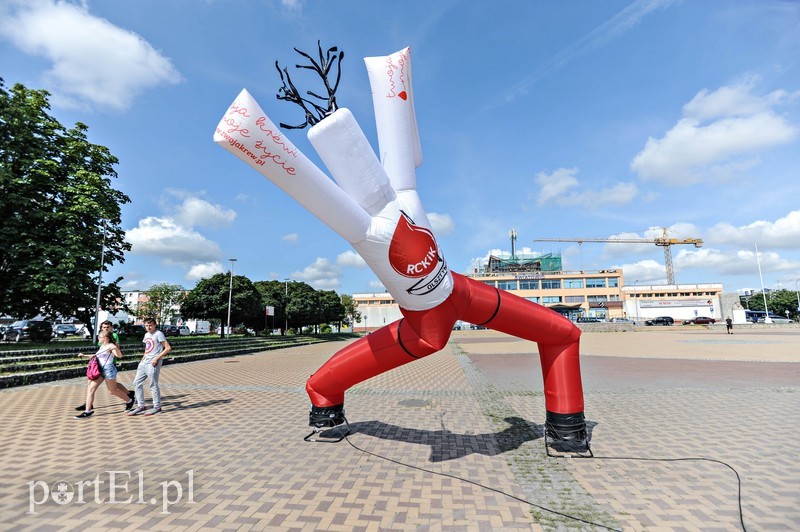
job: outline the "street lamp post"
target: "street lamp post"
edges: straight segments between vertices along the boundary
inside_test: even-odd
[[[769,313],[765,289],[764,287],[763,278],[760,262],[760,258],[758,250],[757,243],[755,245],[755,251],[760,279],[762,295],[765,309],[764,323],[772,323]]]
[[[795,281],[797,301],[798,302],[797,309],[798,313],[800,313],[800,293],[798,290],[798,282],[800,282],[800,279],[799,279]]]
[[[289,279],[285,277],[285,289],[284,312],[285,320],[284,333],[285,336],[288,332],[288,315],[287,311],[288,303],[288,285]]]
[[[100,303],[102,283],[102,277],[104,261],[104,255],[106,235],[106,226],[105,221],[103,221],[102,230],[102,237],[101,256],[99,272],[98,287],[96,299],[94,322],[92,343],[97,345],[97,337],[99,328],[98,324],[100,308]]]
[[[230,264],[230,273],[229,296],[228,307],[227,320],[228,334],[230,334],[231,329],[230,325],[231,317],[232,289],[233,277],[233,273],[234,263],[238,260],[234,258],[229,258]],[[225,336],[225,334],[222,335]]]

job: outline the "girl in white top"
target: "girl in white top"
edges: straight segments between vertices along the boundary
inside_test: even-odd
[[[103,330],[99,333],[98,338],[100,345],[98,350],[95,355],[101,368],[102,375],[96,379],[89,381],[87,390],[85,411],[81,414],[75,417],[78,419],[87,418],[93,414],[93,404],[95,393],[104,380],[110,393],[120,398],[127,403],[132,402],[126,393],[119,389],[116,381],[117,371],[114,361],[114,357],[122,358],[122,354],[119,348],[113,341],[113,337],[110,331]],[[90,354],[79,353],[78,357],[92,357]]]

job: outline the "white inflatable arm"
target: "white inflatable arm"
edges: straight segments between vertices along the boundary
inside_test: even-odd
[[[407,204],[416,206],[414,210],[420,213],[415,218],[415,223],[431,229],[430,223],[425,213],[416,189],[416,178],[415,169],[422,164],[421,148],[415,113],[411,76],[411,62],[410,47],[386,56],[364,58],[368,72],[373,98],[381,159],[384,168],[397,194],[402,197]]]
[[[415,168],[420,166],[422,161],[421,149],[415,114],[411,78],[411,65],[410,48],[406,48],[387,56],[364,58],[368,72],[371,88],[377,126],[380,156],[383,166],[391,181],[395,191],[414,190],[416,186]]]
[[[356,202],[334,183],[287,139],[279,129],[266,115],[247,90],[242,90],[217,126],[213,139],[218,144],[242,160],[277,185],[349,242],[353,243],[362,239],[370,224],[370,216]]]

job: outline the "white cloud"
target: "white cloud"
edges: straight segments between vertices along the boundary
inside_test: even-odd
[[[695,251],[683,250],[675,256],[673,262],[676,268],[685,269],[694,268],[713,271],[723,275],[743,275],[752,276],[758,272],[758,262],[755,256],[755,249],[747,250],[722,251],[709,248]],[[765,252],[759,249],[759,254],[762,271],[767,272],[791,271],[800,268],[800,262],[794,262],[781,258],[779,254],[769,251]]]
[[[729,117],[746,117],[771,112],[771,107],[781,104],[792,97],[788,92],[779,90],[762,97],[755,96],[751,92],[759,81],[758,77],[751,77],[738,84],[722,87],[712,93],[705,89],[701,90],[683,109],[684,115],[699,120],[710,120]]]
[[[619,265],[612,266],[613,269],[622,269],[626,285],[631,287],[635,283],[639,285],[656,284],[666,284],[666,270],[665,265],[651,259]]]
[[[337,256],[336,264],[340,266],[349,267],[362,268],[366,268],[367,264],[361,256],[352,250],[349,250],[342,253]]]
[[[297,12],[301,11],[303,4],[303,0],[281,0],[281,5],[289,11],[292,12]]]
[[[126,110],[137,95],[144,90],[166,83],[178,83],[182,77],[170,61],[137,34],[119,27],[106,20],[90,14],[87,6],[52,0],[26,0],[9,3],[0,17],[0,34],[25,53],[46,58],[53,64],[45,76],[45,81],[53,95],[53,102],[69,106],[78,106],[88,103],[117,110]]]
[[[616,257],[622,257],[634,255],[639,255],[652,253],[655,248],[655,244],[647,243],[607,243],[603,245],[602,258],[609,259]],[[608,236],[607,240],[642,240],[650,237],[647,235],[643,236],[632,232],[622,232]]]
[[[340,286],[340,271],[336,266],[331,264],[329,260],[324,258],[318,257],[313,264],[309,265],[301,272],[293,272],[292,277],[307,283],[314,288],[320,290],[334,290]]]
[[[297,242],[299,239],[299,234],[297,233],[289,233],[291,234],[282,235],[281,240],[288,242]]]
[[[597,191],[587,190],[579,194],[573,194],[558,200],[557,203],[564,205],[580,205],[588,208],[605,205],[620,206],[630,203],[636,196],[638,191],[637,187],[634,183],[628,182],[623,183],[618,183],[610,187],[604,188]]]
[[[704,273],[711,272],[719,276],[740,275],[750,278],[759,271],[755,255],[755,250],[738,250],[724,251],[716,249],[705,248],[701,249],[682,250],[673,256],[673,264],[677,277],[691,278],[690,270],[697,270]],[[636,262],[613,266],[613,268],[621,268],[624,273],[626,285],[631,286],[637,280],[639,285],[650,284],[666,284],[666,268],[663,262],[648,259]],[[784,272],[797,271],[800,267],[800,263],[787,260],[782,258],[775,252],[759,252],[762,270],[766,272]]]
[[[578,180],[574,177],[578,170],[577,168],[561,168],[548,175],[544,172],[539,172],[536,176],[535,180],[540,189],[538,197],[538,204],[542,205],[550,201],[567,194],[570,190],[579,186]]]
[[[642,179],[672,185],[686,185],[707,181],[725,181],[759,164],[758,154],[776,146],[791,142],[798,135],[798,128],[776,113],[774,108],[795,96],[780,90],[764,96],[757,96],[752,93],[756,77],[741,83],[721,88],[714,92],[700,91],[683,109],[683,117],[661,139],[649,138],[643,150],[633,158],[631,167]]]
[[[148,217],[139,221],[139,225],[126,233],[126,238],[132,245],[131,252],[144,255],[158,256],[167,264],[173,264],[184,265],[197,262],[206,262],[220,259],[222,255],[220,248],[216,243],[207,239],[202,235],[191,229],[178,225],[171,218]]]
[[[450,215],[432,212],[427,215],[432,227],[434,234],[438,236],[446,236],[452,233],[455,228],[455,224]]]
[[[235,211],[226,208],[219,205],[213,205],[206,201],[196,197],[187,197],[177,209],[175,213],[175,220],[181,224],[190,227],[200,226],[201,227],[212,227],[227,226],[233,223],[237,215]]]
[[[539,188],[537,202],[540,206],[551,202],[562,206],[577,205],[589,208],[605,205],[624,205],[629,203],[636,197],[638,190],[634,183],[627,182],[621,182],[609,187],[598,190],[588,190],[583,188],[575,176],[578,172],[578,168],[561,168],[550,174],[543,172],[538,173],[535,180]]]
[[[132,245],[131,253],[159,257],[163,264],[186,267],[185,279],[195,280],[225,271],[219,260],[223,258],[222,251],[217,243],[208,239],[202,234],[194,229],[195,226],[217,227],[231,225],[237,217],[236,212],[219,205],[215,205],[197,197],[193,193],[178,189],[166,189],[167,197],[179,198],[182,202],[177,206],[173,206],[164,201],[160,207],[171,216],[152,216],[141,219],[136,227],[127,231],[126,238]]]
[[[736,226],[723,222],[716,225],[709,230],[708,237],[709,241],[719,244],[734,244],[751,247],[757,244],[762,248],[800,249],[800,210],[790,212],[785,216],[778,219],[773,222],[769,221],[759,220],[743,226]]]
[[[137,271],[131,271],[126,273],[123,280],[120,285],[123,290],[137,290],[144,289],[143,287],[146,283],[144,276]]]
[[[196,264],[191,267],[185,276],[186,280],[195,281],[205,278],[209,278],[216,274],[225,272],[225,270],[220,262],[215,261],[206,263]]]
[[[373,291],[377,293],[381,293],[386,292],[386,290],[383,284],[380,280],[376,279],[372,279],[374,280],[369,281],[368,286],[373,289]]]
[[[652,253],[656,246],[654,242],[645,242],[637,243],[625,242],[620,244],[612,243],[606,243],[604,247],[602,257],[606,259],[616,257],[646,254]],[[695,225],[688,223],[681,222],[672,225],[667,228],[667,238],[673,238],[678,240],[701,239],[701,232]],[[664,237],[664,228],[652,226],[646,230],[641,234],[630,232],[625,232],[613,234],[606,238],[609,240],[644,240],[653,241]]]

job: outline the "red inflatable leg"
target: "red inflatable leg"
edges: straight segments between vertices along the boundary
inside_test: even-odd
[[[307,382],[306,389],[313,405],[319,407],[328,407],[343,404],[345,390],[358,383],[415,359],[402,348],[398,340],[398,330],[401,322],[397,321],[360,339],[334,354]]]
[[[306,389],[314,406],[321,408],[337,407],[343,403],[345,391],[354,385],[399,366],[439,351],[446,345],[456,319],[456,311],[448,301],[428,311],[402,311],[406,318],[379,329],[338,352],[321,367],[307,382]]]
[[[581,331],[565,317],[540,305],[457,274],[453,274],[455,282],[453,301],[462,311],[459,315],[467,321],[537,343],[543,374],[545,400],[548,422],[561,436],[579,438],[585,435],[584,405],[579,356],[579,342]]]

